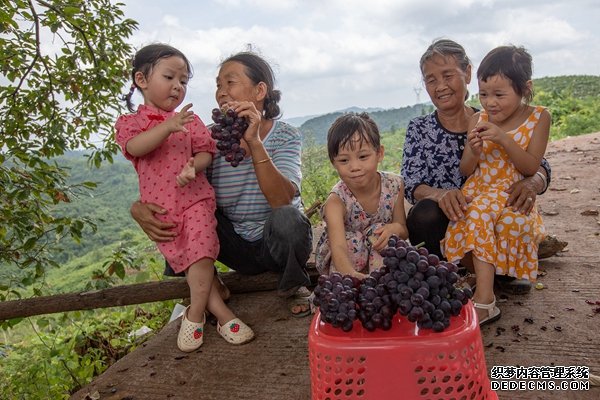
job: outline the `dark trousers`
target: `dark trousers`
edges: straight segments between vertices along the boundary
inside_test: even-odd
[[[218,208],[216,212],[217,224],[217,232],[220,243],[219,261],[240,274],[253,275],[269,271],[279,273],[279,280],[278,289],[284,291],[299,286],[305,286],[310,285],[310,279],[306,270],[306,263],[312,251],[312,232],[310,222],[306,216],[295,207],[291,206],[284,206],[273,210],[265,223],[262,238],[256,241],[250,242],[245,240],[236,233],[231,223]],[[167,262],[165,270],[165,275],[173,276],[173,272]]]
[[[409,237],[411,244],[416,245],[425,242],[424,246],[429,252],[437,255],[442,258],[444,258],[441,252],[440,245],[440,241],[444,238],[447,227],[449,223],[449,220],[434,200],[424,199],[417,202],[409,211],[407,217],[407,226],[409,233]]]

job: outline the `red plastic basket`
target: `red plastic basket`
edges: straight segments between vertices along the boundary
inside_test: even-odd
[[[346,333],[320,321],[320,313],[315,314],[311,324],[308,338],[312,396],[312,400],[343,400],[347,399],[372,400],[426,400],[497,400],[497,395],[491,388],[487,373],[482,341],[473,305],[470,300],[463,308],[460,315],[451,318],[450,326],[441,333],[419,328],[404,317],[396,316],[392,322],[392,328],[387,331],[368,332],[356,320],[352,331]]]

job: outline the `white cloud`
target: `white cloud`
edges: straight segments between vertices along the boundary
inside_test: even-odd
[[[229,8],[234,12],[244,7],[248,7],[252,8],[256,7],[274,10],[288,10],[293,8],[302,3],[296,0],[217,0],[215,1],[218,5]]]
[[[201,117],[207,116],[214,103],[214,80],[219,62],[225,57],[244,48],[249,43],[254,44],[274,68],[279,86],[283,93],[282,107],[288,117],[329,112],[351,106],[392,108],[413,104],[416,100],[415,88],[421,87],[418,64],[421,54],[435,38],[446,37],[456,40],[465,46],[476,67],[481,58],[495,46],[510,43],[526,46],[534,57],[536,76],[579,74],[599,74],[600,56],[600,4],[592,0],[579,0],[567,4],[559,0],[502,1],[486,0],[402,0],[306,0],[219,0],[196,2],[173,0],[167,4],[157,0],[126,0],[126,15],[140,22],[140,28],[131,39],[136,47],[154,41],[163,41],[181,49],[193,63],[195,74],[188,93]],[[426,95],[422,91],[420,101],[426,101]]]

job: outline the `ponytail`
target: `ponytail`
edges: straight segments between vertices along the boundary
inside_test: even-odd
[[[264,103],[264,115],[266,119],[270,120],[279,117],[281,113],[280,108],[278,103],[281,98],[281,94],[280,90],[275,89],[270,91],[265,98]]]
[[[136,87],[134,82],[131,86],[130,90],[128,93],[121,96],[121,100],[126,102],[127,107],[130,112],[134,112],[135,110],[132,100],[131,100],[136,88]]]
[[[135,77],[137,72],[141,72],[144,76],[148,77],[152,69],[161,59],[173,56],[179,57],[185,62],[188,73],[188,78],[191,78],[193,74],[191,64],[184,54],[179,50],[169,45],[160,43],[156,43],[145,46],[136,53],[131,61],[132,68],[131,73],[132,84],[128,93],[121,96],[121,100],[125,101],[130,112],[135,112],[135,109],[131,99],[136,88],[140,88],[135,84]]]

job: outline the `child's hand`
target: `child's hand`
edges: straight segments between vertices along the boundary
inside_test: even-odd
[[[467,133],[467,141],[473,153],[478,156],[481,154],[483,144],[483,140],[481,138],[479,134],[481,128],[480,128],[476,126],[474,129]]]
[[[487,140],[497,144],[503,146],[505,141],[508,137],[503,130],[502,130],[496,125],[490,122],[483,122],[476,125],[474,129],[478,130],[478,135],[481,140]]]
[[[194,115],[193,111],[188,110],[194,105],[190,103],[183,107],[181,111],[177,113],[172,117],[166,120],[164,123],[168,124],[169,132],[177,132],[179,131],[188,132],[184,125],[194,121]]]
[[[192,156],[188,161],[176,179],[178,186],[182,187],[186,185],[190,182],[195,179],[196,171],[194,165],[194,159]]]
[[[374,234],[378,236],[377,240],[372,244],[372,248],[377,251],[380,251],[386,247],[389,239],[393,235],[399,235],[398,228],[398,224],[390,223],[392,224],[387,224],[378,228],[373,231]]]

